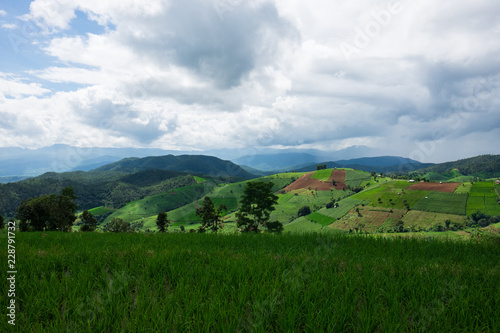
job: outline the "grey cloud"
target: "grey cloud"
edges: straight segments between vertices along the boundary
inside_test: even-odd
[[[127,43],[133,45],[137,52],[165,64],[172,62],[192,70],[206,79],[214,81],[219,88],[228,88],[238,85],[245,76],[261,61],[269,61],[280,38],[285,38],[293,34],[293,30],[290,25],[281,18],[273,4],[267,2],[258,6],[239,5],[232,8],[221,17],[217,12],[215,7],[209,1],[193,0],[173,1],[164,15],[158,17],[154,20],[144,21],[133,29],[138,29],[140,33],[130,32],[125,38],[129,39]]]

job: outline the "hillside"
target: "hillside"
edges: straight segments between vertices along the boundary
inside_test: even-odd
[[[437,164],[426,168],[419,169],[418,172],[422,174],[429,173],[434,173],[445,174],[454,172],[466,176],[475,176],[485,178],[500,177],[500,155],[482,155],[474,157],[450,162]]]
[[[422,163],[412,159],[395,156],[381,156],[377,157],[366,157],[353,159],[333,161],[322,163],[320,164],[326,164],[327,168],[342,167],[355,169],[370,172],[374,171],[378,173],[401,172],[411,172],[433,165],[430,163]],[[298,169],[298,171],[312,171],[316,169],[316,164],[312,164]]]
[[[181,156],[168,155],[164,156],[154,156],[142,158],[127,158],[98,168],[92,171],[110,171],[133,172],[155,169],[156,170],[171,170],[185,172],[193,174],[216,176],[217,177],[237,177],[243,179],[251,179],[256,177],[232,162],[220,159],[212,156],[198,155],[179,155]]]

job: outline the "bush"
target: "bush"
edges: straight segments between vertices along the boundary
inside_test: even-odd
[[[307,215],[311,214],[311,210],[309,206],[305,206],[301,207],[298,211],[298,217],[306,216]]]

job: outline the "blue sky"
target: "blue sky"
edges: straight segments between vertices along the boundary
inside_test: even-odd
[[[489,153],[500,154],[500,42],[500,3],[492,0],[402,1],[248,0],[118,1],[104,0],[50,0],[20,1],[6,0],[0,4],[0,147],[36,148],[61,143],[77,146],[124,147],[150,147],[184,150],[251,147],[340,149],[355,145],[364,145],[425,162],[438,162]]]

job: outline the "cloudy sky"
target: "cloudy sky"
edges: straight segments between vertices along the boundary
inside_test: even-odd
[[[391,1],[287,0],[3,0],[0,5],[0,147],[36,148],[59,143],[85,147],[152,147],[178,150],[255,147],[341,149],[354,145],[365,145],[426,162],[438,162],[500,151],[500,3],[496,0]]]

